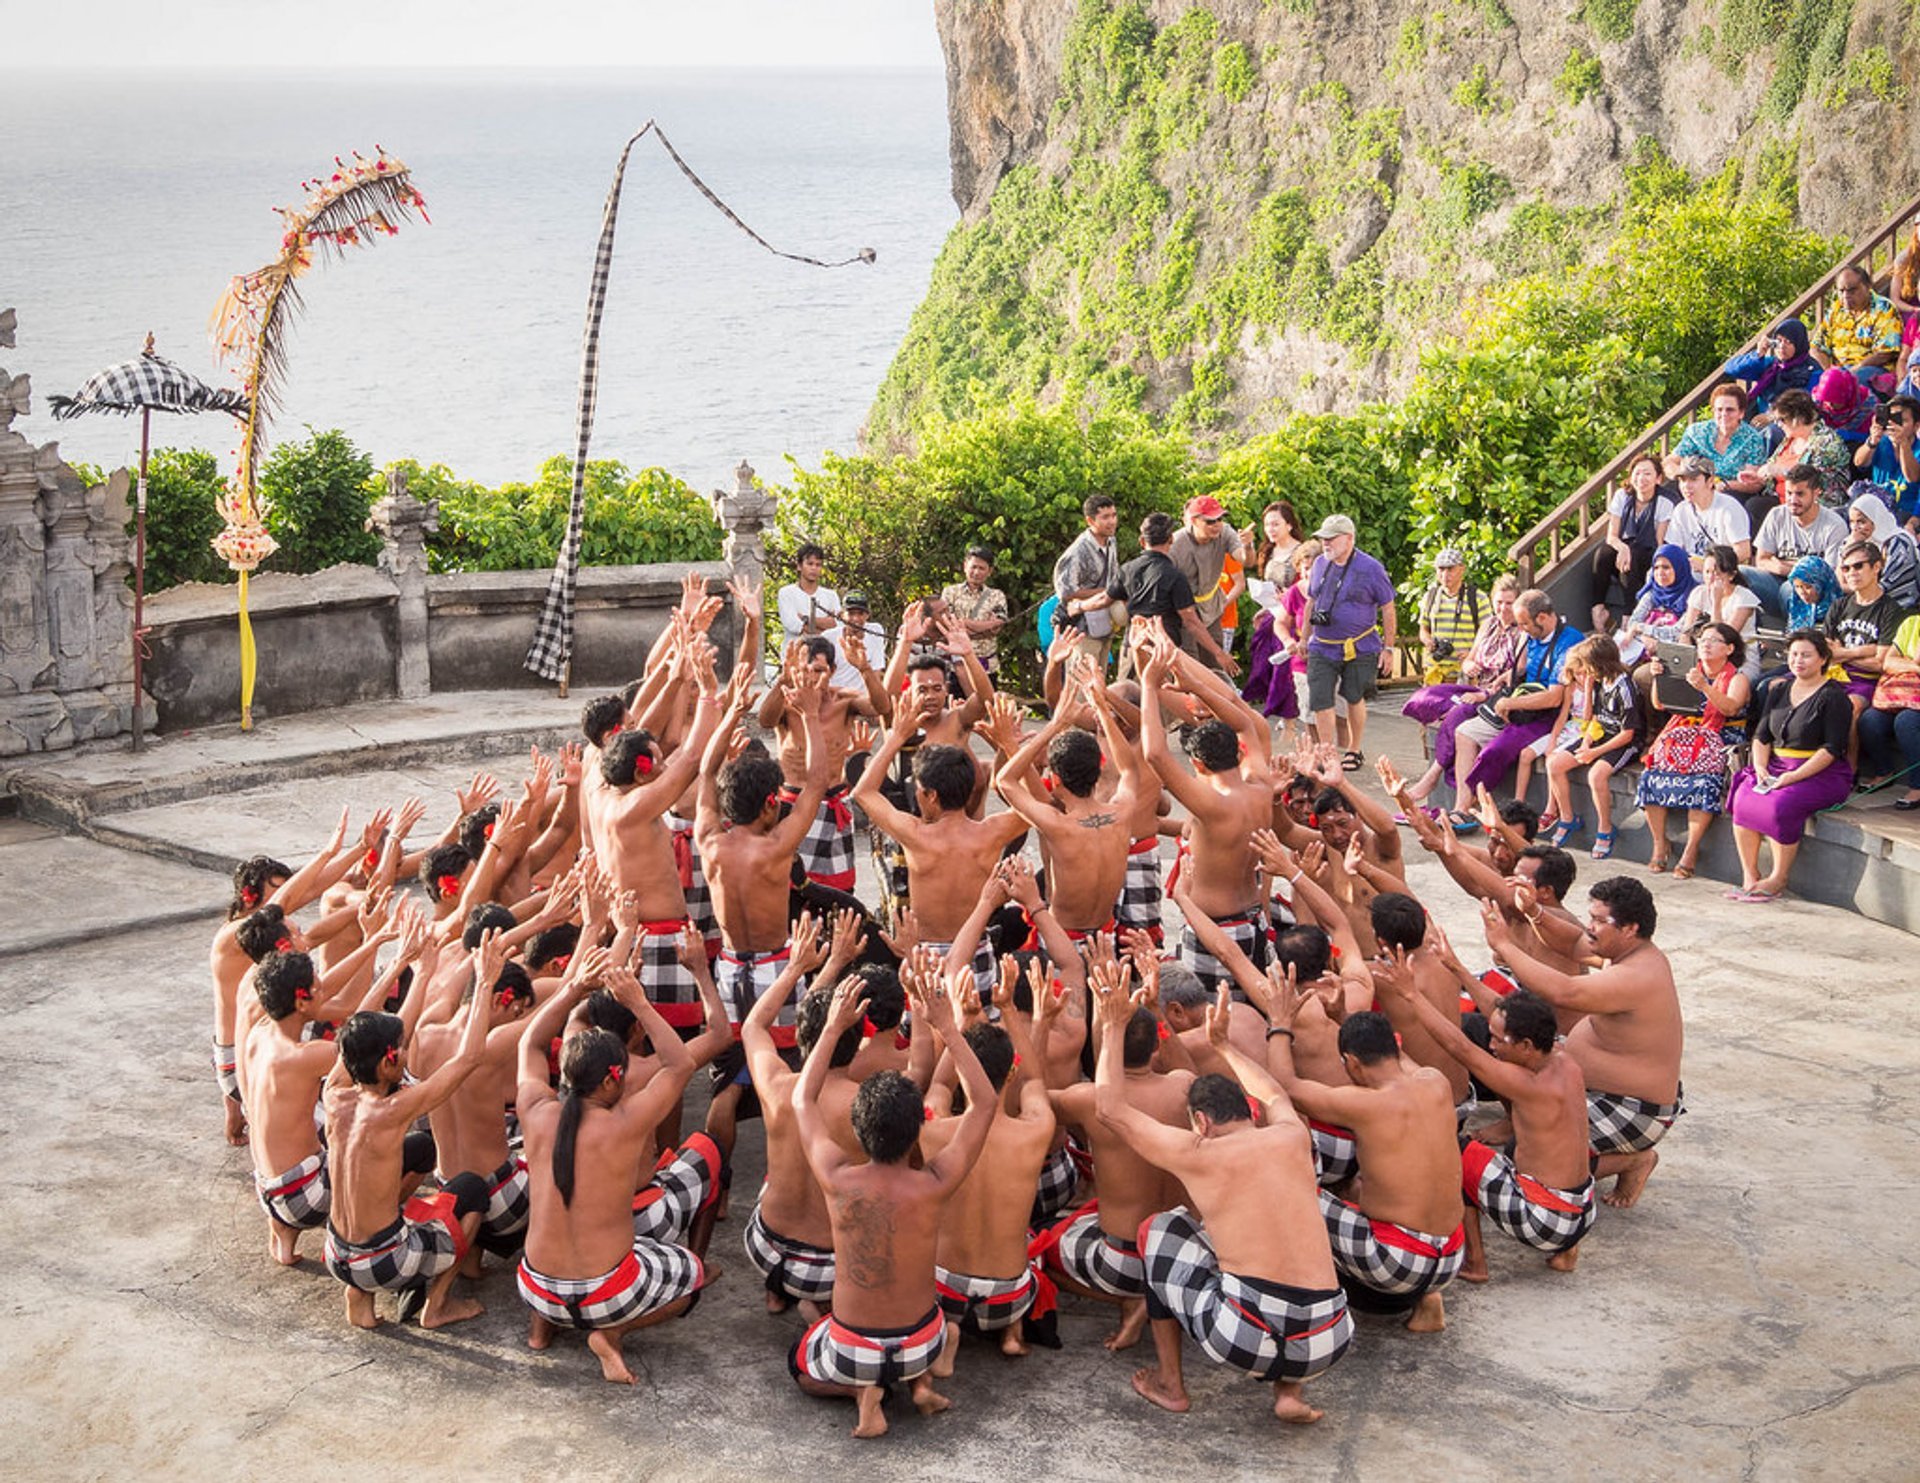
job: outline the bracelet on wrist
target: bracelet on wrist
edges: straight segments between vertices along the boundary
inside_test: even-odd
[[[1294,1032],[1290,1027],[1282,1026],[1270,1026],[1266,1032],[1266,1038],[1270,1039],[1277,1035],[1285,1035],[1291,1040],[1295,1038]]]

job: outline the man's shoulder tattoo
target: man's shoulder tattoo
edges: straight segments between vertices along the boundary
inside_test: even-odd
[[[1118,822],[1118,815],[1111,812],[1100,812],[1081,816],[1078,822],[1080,827],[1094,829],[1109,827]]]

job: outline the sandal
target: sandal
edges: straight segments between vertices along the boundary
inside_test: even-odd
[[[1446,820],[1454,833],[1459,835],[1470,834],[1481,828],[1480,822],[1472,816],[1456,808],[1446,815]]]
[[[1561,821],[1555,825],[1548,838],[1548,843],[1555,847],[1564,848],[1569,839],[1584,828],[1584,819],[1578,816],[1571,819]]]
[[[1613,852],[1613,835],[1611,831],[1596,832],[1594,845],[1591,850],[1591,858],[1595,860],[1605,860],[1610,858]]]
[[[1649,860],[1647,868],[1651,874],[1662,874],[1668,872],[1670,865],[1670,857],[1659,857]]]
[[[1350,750],[1343,753],[1341,763],[1343,771],[1350,772],[1360,771],[1364,764],[1364,756],[1360,751]]]
[[[1691,879],[1695,873],[1695,867],[1687,864],[1683,863],[1673,869],[1673,877],[1677,882]]]

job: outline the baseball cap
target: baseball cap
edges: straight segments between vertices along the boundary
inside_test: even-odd
[[[1717,470],[1712,459],[1704,455],[1690,455],[1680,460],[1677,476],[1683,477],[1689,475],[1702,475],[1712,478],[1716,476]]]
[[[1464,555],[1457,547],[1446,547],[1439,552],[1434,563],[1436,570],[1460,567],[1465,566]]]
[[[1222,519],[1226,513],[1224,505],[1212,496],[1200,495],[1187,501],[1183,511],[1188,518]]]
[[[848,591],[842,599],[842,609],[857,609],[870,612],[870,605],[865,595],[857,591]]]
[[[1355,523],[1351,518],[1344,515],[1334,514],[1326,518],[1315,533],[1315,539],[1326,540],[1338,535],[1353,536],[1357,534]]]

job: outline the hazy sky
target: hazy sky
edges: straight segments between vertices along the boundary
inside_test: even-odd
[[[942,65],[930,0],[533,0],[337,0],[325,5],[297,4],[290,0],[85,0],[77,5],[0,0],[6,68],[18,66],[372,66],[521,66]]]

